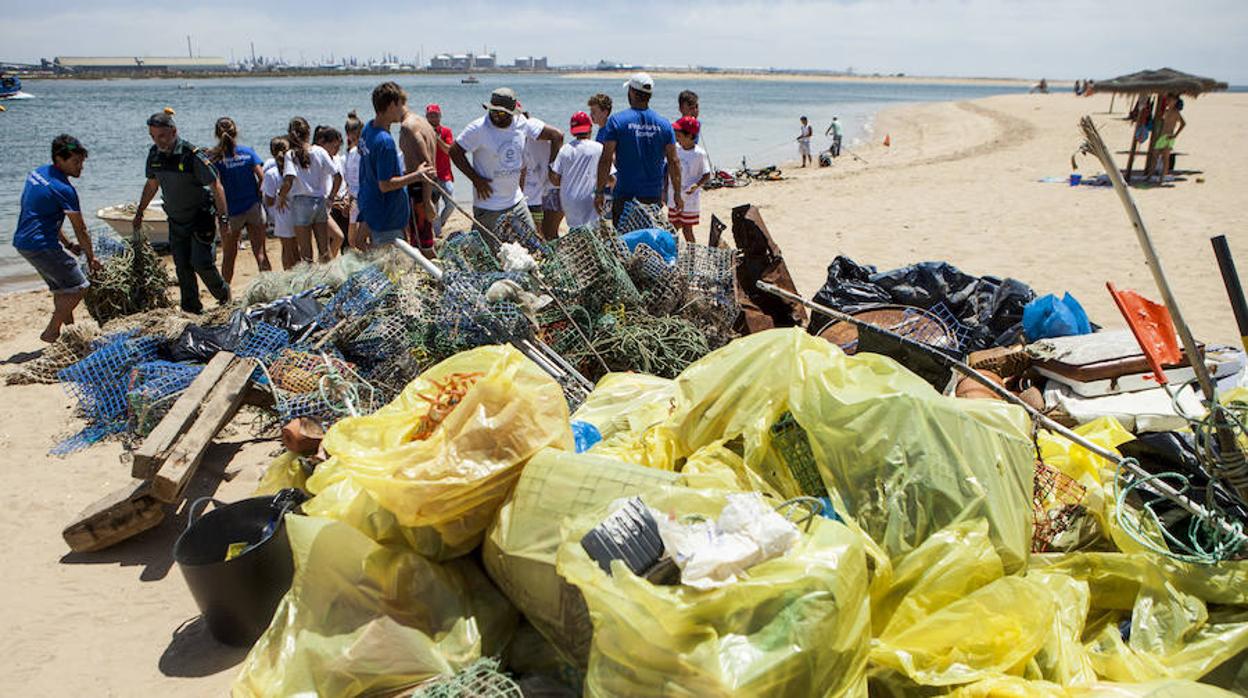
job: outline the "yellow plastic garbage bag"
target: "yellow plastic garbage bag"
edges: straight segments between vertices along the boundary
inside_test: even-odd
[[[804,431],[821,478],[841,514],[849,514],[893,559],[914,549],[930,535],[952,523],[982,517],[990,522],[989,534],[1008,572],[1023,568],[1031,547],[1034,453],[1025,412],[1002,402],[962,400],[941,395],[923,380],[887,357],[871,354],[847,356],[835,345],[795,328],[771,330],[741,338],[690,365],[675,381],[674,409],[668,418],[642,431],[620,433],[593,450],[649,467],[679,470],[690,456],[709,444],[740,439],[745,465],[785,498],[810,492],[795,491],[795,478],[770,477],[787,469],[770,447],[772,429],[787,411]]]
[[[1230,698],[1234,694],[1219,688],[1190,681],[1163,681],[1137,684],[1105,682],[1099,682],[1086,686],[1063,687],[1053,683],[1040,681],[1029,681],[1016,677],[1003,677],[986,680],[961,687],[949,694],[953,698]]]
[[[322,444],[331,457],[319,466],[306,485],[317,496],[304,506],[309,514],[344,520],[387,544],[404,541],[422,554],[443,560],[475,549],[527,460],[547,446],[572,450],[573,444],[566,403],[556,382],[511,346],[484,346],[444,360],[411,382],[397,399],[370,415],[341,420],[328,431]]]
[[[298,454],[290,451],[286,451],[272,461],[266,469],[252,496],[259,496],[272,495],[285,488],[306,489],[307,474],[302,467]]]
[[[958,523],[929,537],[921,546],[895,563],[891,589],[873,603],[873,622],[879,630],[871,649],[871,664],[900,672],[911,680],[924,686],[952,686],[1008,674],[1016,674],[1045,647],[1057,608],[1056,600],[1043,581],[1020,576],[1003,576],[1003,563],[991,543],[986,520]]]
[[[232,689],[235,696],[275,697],[300,695],[326,698],[396,690],[436,676],[456,672],[482,656],[501,652],[518,620],[514,610],[473,562],[463,559],[437,564],[406,549],[379,545],[351,526],[322,518],[289,515],[285,518],[296,569],[292,587],[280,603],[270,626],[252,648]]]
[[[589,454],[579,454],[547,448],[532,458],[519,478],[513,494],[500,509],[482,547],[482,559],[491,578],[542,635],[570,661],[583,669],[587,665],[592,631],[589,614],[579,590],[566,582],[556,570],[556,553],[561,541],[560,525],[564,520],[605,506],[616,499],[655,491],[678,482],[680,476],[671,472],[649,469]]]
[[[585,401],[576,411],[572,419],[593,424],[605,440],[620,432],[641,431],[665,419],[672,409],[672,398],[675,392],[675,382],[669,379],[638,373],[609,373],[600,380]]]
[[[717,588],[701,590],[679,585],[661,587],[633,574],[621,561],[613,563],[610,577],[585,552],[579,541],[608,514],[605,506],[568,522],[557,555],[558,572],[582,590],[595,627],[585,689],[586,696],[751,697],[864,696],[869,622],[866,563],[860,536],[842,524],[818,517],[789,552],[748,569],[748,578]],[[725,505],[727,493],[673,488],[641,497],[649,507],[665,512],[716,518]]]

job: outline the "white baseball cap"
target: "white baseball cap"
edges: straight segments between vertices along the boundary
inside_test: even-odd
[[[647,94],[651,94],[653,90],[654,81],[648,73],[642,72],[638,72],[631,75],[630,79],[624,84],[624,87],[634,89]]]

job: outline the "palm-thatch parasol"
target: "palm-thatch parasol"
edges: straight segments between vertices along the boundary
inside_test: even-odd
[[[1186,96],[1195,97],[1208,92],[1228,89],[1227,83],[1210,78],[1193,75],[1169,68],[1163,68],[1158,70],[1145,70],[1094,83],[1093,91],[1137,96],[1136,116],[1125,179],[1130,182],[1141,127],[1148,123],[1159,124],[1169,101],[1176,96]],[[1159,134],[1157,128],[1153,128],[1149,137],[1149,145],[1144,172],[1152,172],[1156,152],[1155,145]]]

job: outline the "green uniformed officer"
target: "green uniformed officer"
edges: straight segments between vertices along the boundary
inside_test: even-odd
[[[215,266],[215,240],[217,229],[226,233],[229,224],[225,196],[215,168],[205,152],[179,137],[173,118],[168,111],[152,115],[147,121],[153,143],[146,161],[146,181],[133,223],[137,231],[141,225],[144,212],[158,190],[162,193],[163,206],[168,218],[170,246],[181,294],[181,309],[193,313],[203,312],[196,275],[202,279],[213,297],[223,304],[229,300],[229,288]]]

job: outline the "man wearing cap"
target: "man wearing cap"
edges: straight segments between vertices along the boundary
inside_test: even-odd
[[[400,124],[399,146],[403,159],[405,172],[417,172],[427,165],[431,170],[435,165],[438,136],[430,123],[417,112],[408,110]],[[407,186],[412,214],[411,230],[414,239],[408,241],[419,247],[426,256],[432,258],[434,246],[433,221],[435,217],[432,196],[434,188],[431,183],[422,178]]]
[[[634,200],[644,204],[657,204],[661,202],[665,174],[669,179],[673,194],[673,204],[678,211],[683,207],[680,164],[677,155],[674,135],[670,122],[648,107],[653,91],[653,80],[647,73],[634,73],[626,84],[630,108],[613,114],[607,121],[602,138],[604,149],[598,165],[595,199],[595,206],[601,211],[613,164],[617,170],[616,183],[612,195],[612,220],[616,226],[628,200]]]
[[[569,228],[591,225],[600,217],[594,203],[594,188],[596,181],[596,172],[603,148],[601,144],[590,138],[593,126],[590,116],[584,112],[577,112],[571,117],[569,131],[575,137],[561,147],[551,168],[550,181],[561,188],[561,197],[563,209]]]
[[[482,104],[488,114],[467,124],[450,150],[450,157],[457,167],[472,181],[475,193],[473,213],[478,222],[496,234],[498,221],[505,216],[515,215],[531,229],[535,227],[520,186],[526,144],[530,139],[551,141],[551,149],[545,177],[549,175],[549,167],[563,142],[562,133],[537,119],[527,119],[520,113],[514,91],[506,87],[493,91],[489,104]],[[466,156],[472,153],[472,163]]]
[[[441,200],[441,210],[432,223],[435,236],[441,236],[443,227],[454,209],[453,198],[454,192],[454,178],[449,155],[450,149],[454,142],[453,131],[448,127],[441,124],[442,113],[440,105],[433,103],[426,106],[426,119],[435,131],[437,151],[435,156],[436,174],[441,190],[435,189],[432,195],[435,203]]]
[[[53,310],[49,322],[40,337],[44,342],[54,342],[60,335],[62,325],[74,323],[73,311],[84,296],[89,283],[74,255],[84,254],[91,271],[98,271],[101,267],[94,255],[91,238],[82,216],[78,195],[68,178],[81,176],[87,151],[75,137],[63,133],[53,140],[51,146],[51,162],[35,169],[27,176],[21,199],[21,209],[16,230],[12,238],[14,247],[35,269],[47,285],[53,296]],[[68,216],[75,233],[77,244],[70,242],[62,231],[63,222]]]
[[[229,288],[215,266],[215,236],[218,229],[224,238],[229,231],[229,219],[224,192],[216,170],[205,151],[180,138],[171,114],[168,110],[148,117],[147,123],[153,144],[146,160],[146,181],[133,222],[135,229],[140,229],[146,208],[159,190],[162,194],[163,206],[168,218],[170,246],[180,290],[182,310],[193,313],[203,312],[196,275],[203,281],[212,295],[222,304],[230,298]]]

